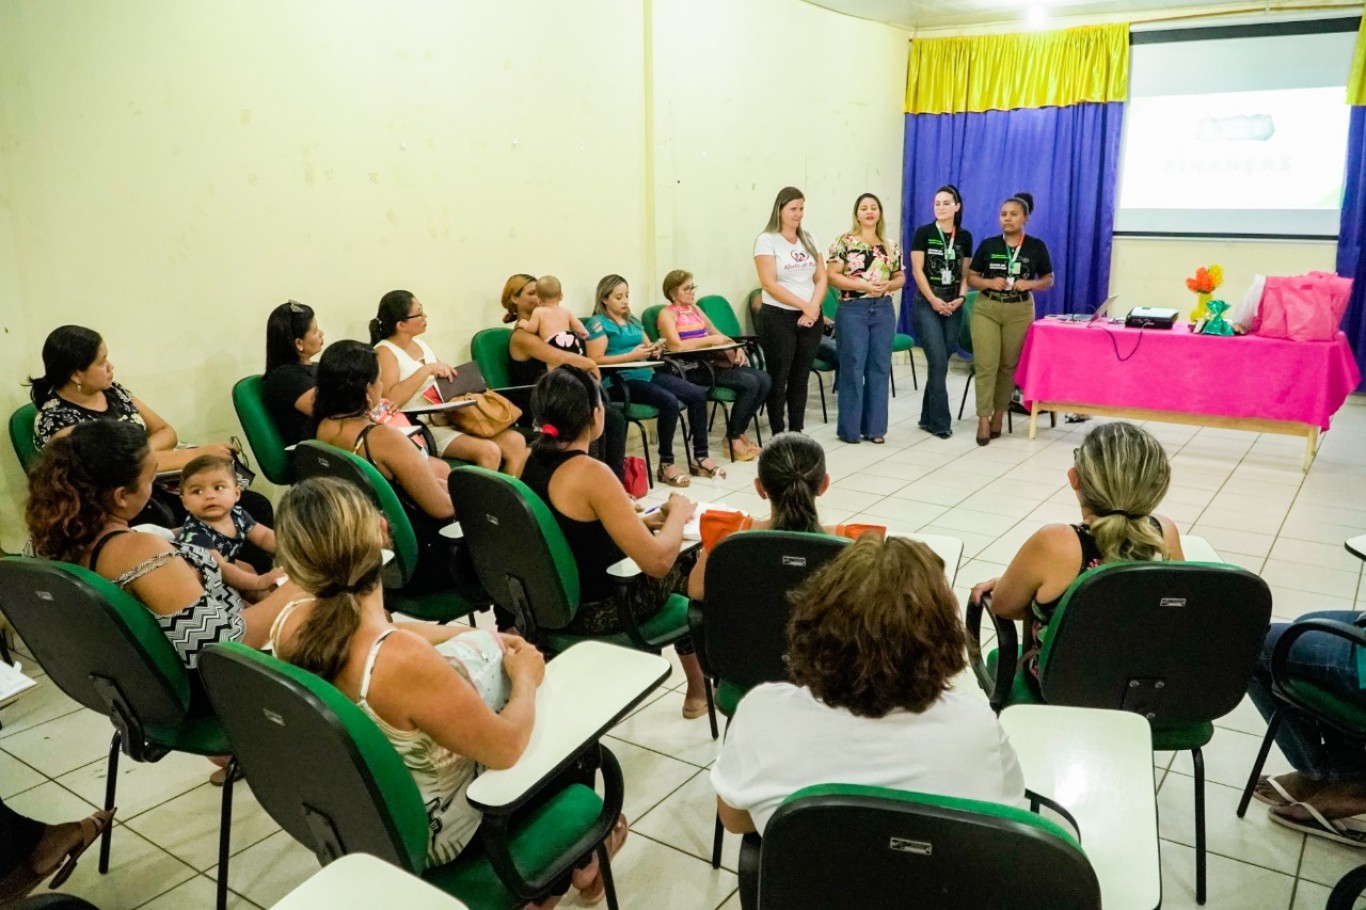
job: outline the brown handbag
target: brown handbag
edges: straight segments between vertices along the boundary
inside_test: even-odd
[[[473,400],[476,404],[451,411],[447,414],[450,425],[466,434],[489,439],[512,426],[521,417],[522,412],[516,405],[496,391],[488,390],[483,392],[466,394],[454,399],[458,401]]]

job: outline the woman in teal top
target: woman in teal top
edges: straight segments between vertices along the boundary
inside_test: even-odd
[[[631,402],[650,405],[658,409],[657,428],[659,442],[657,479],[673,487],[687,487],[690,482],[690,475],[725,476],[717,464],[710,458],[706,430],[707,390],[673,373],[645,368],[610,371],[605,381],[608,391],[617,401],[629,394]],[[646,340],[640,320],[631,313],[628,283],[621,276],[613,274],[604,277],[596,288],[594,315],[585,324],[590,333],[586,345],[587,355],[603,366],[655,358],[660,349]],[[686,473],[674,463],[673,439],[680,412],[687,408],[693,450]]]

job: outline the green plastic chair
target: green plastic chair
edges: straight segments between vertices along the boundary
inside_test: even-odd
[[[11,416],[9,423],[9,436],[17,458],[25,474],[30,472],[40,453],[34,442],[34,434],[37,409],[34,404],[28,403],[17,409]]]
[[[728,427],[730,407],[738,398],[736,391],[715,384],[715,373],[710,363],[705,360],[701,362],[707,367],[711,380],[708,386],[708,400],[713,404],[708,421],[707,432],[711,431],[719,406]],[[647,337],[652,341],[659,341],[658,322],[659,313],[664,309],[664,305],[654,305],[642,311],[641,320]],[[747,351],[752,346],[758,352],[757,338],[753,336],[736,337],[724,329],[713,319],[713,324],[725,334],[737,341],[745,341]],[[753,420],[758,444],[763,445],[763,436],[757,411]],[[709,299],[718,300],[723,304],[726,311],[731,313],[730,321],[738,329],[733,312],[724,298],[714,295]],[[730,438],[727,433],[726,441],[729,457],[734,458],[734,453]],[[711,319],[711,314],[704,311]],[[698,432],[695,428],[691,432]]]
[[[464,616],[473,622],[473,614],[487,606],[487,595],[470,579],[459,585],[454,579],[461,569],[462,558],[455,541],[442,537],[439,532],[445,522],[431,518],[367,461],[352,453],[316,440],[308,440],[296,446],[294,464],[298,481],[314,477],[333,477],[353,484],[367,493],[387,520],[394,559],[385,566],[383,581],[386,608],[420,619],[442,623]]]
[[[263,377],[258,374],[243,378],[233,386],[232,395],[233,405],[256,460],[262,472],[271,483],[281,486],[286,486],[294,482],[292,460],[284,439],[265,404],[263,394]]]
[[[1048,626],[1038,658],[1037,689],[1016,666],[1020,656],[1014,623],[985,611],[995,624],[999,648],[983,660],[979,641],[983,604],[970,602],[966,617],[971,665],[996,711],[1015,704],[1043,703],[1134,711],[1150,719],[1155,751],[1191,751],[1195,773],[1196,901],[1203,904],[1206,894],[1203,747],[1213,738],[1213,720],[1227,714],[1241,702],[1269,625],[1273,600],[1265,581],[1238,566],[1189,562],[1121,562],[1103,565],[1083,573],[1067,589]]]
[[[1276,711],[1269,720],[1263,741],[1237,809],[1237,816],[1243,817],[1276,734],[1287,712],[1302,712],[1358,741],[1366,738],[1366,712],[1357,700],[1349,701],[1316,683],[1295,677],[1289,662],[1290,650],[1296,641],[1307,634],[1326,635],[1346,640],[1358,648],[1366,647],[1366,631],[1356,625],[1321,619],[1310,619],[1293,623],[1279,638],[1271,656],[1272,693],[1277,701]]]
[[[454,862],[429,867],[426,856],[430,828],[425,805],[409,770],[372,719],[331,684],[308,672],[238,644],[212,646],[203,657],[202,670],[207,690],[222,719],[257,801],[292,837],[312,850],[323,865],[349,853],[368,853],[422,878],[476,910],[508,910],[542,898],[584,858],[596,849],[603,866],[610,906],[616,901],[603,841],[619,814],[623,790],[620,767],[609,750],[593,743],[588,748],[599,755],[605,783],[605,800],[584,784],[573,783],[549,795],[538,807],[506,816],[485,815],[477,839]]]
[[[1078,841],[1060,825],[1023,809],[975,800],[849,784],[827,784],[801,789],[783,801],[766,826],[762,839],[752,833],[744,838],[739,866],[741,905],[746,910],[773,910],[796,907],[847,908],[886,907],[971,908],[975,910],[1100,910],[1100,884]]]
[[[743,331],[733,308],[727,299],[720,295],[707,295],[697,300],[697,305],[719,331],[736,341],[745,343],[745,351],[757,368],[762,368],[763,354],[756,334],[747,334]]]
[[[20,557],[0,558],[0,597],[5,614],[52,682],[69,698],[109,719],[115,728],[107,764],[104,809],[115,807],[120,751],[137,762],[157,762],[174,750],[208,757],[231,754],[232,749],[224,728],[209,706],[193,695],[192,678],[150,611],[132,596],[89,569],[61,562]],[[217,894],[217,910],[226,909],[234,768],[230,763],[222,791]],[[105,828],[100,848],[99,871],[107,874],[115,824]]]
[[[837,382],[838,362],[823,358],[818,355],[813,362],[812,372],[817,379],[819,396],[821,403],[823,423],[828,423],[828,413],[823,374],[830,373],[834,374]],[[825,318],[834,320],[837,313],[839,301],[838,290],[830,287],[827,292],[822,304],[822,313]]]
[[[448,481],[452,500],[462,519],[462,529],[478,578],[495,603],[512,614],[522,635],[543,650],[558,653],[579,642],[592,639],[655,653],[688,635],[688,598],[673,594],[658,612],[638,624],[624,598],[630,577],[619,578],[618,605],[624,631],[607,636],[586,636],[567,631],[580,605],[580,575],[568,543],[547,505],[520,480],[473,466],[453,470]]]

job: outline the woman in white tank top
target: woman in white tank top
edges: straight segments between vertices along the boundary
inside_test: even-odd
[[[516,635],[500,635],[504,650],[501,665],[511,685],[506,704],[496,713],[436,646],[470,629],[417,622],[393,624],[385,611],[380,576],[385,531],[378,511],[358,488],[334,479],[310,479],[295,485],[281,501],[277,514],[278,558],[290,578],[311,595],[285,606],[270,632],[275,655],[329,681],[367,714],[397,751],[411,773],[427,809],[429,824],[428,862],[444,864],[457,857],[474,836],[482,817],[464,798],[469,785],[483,768],[510,768],[527,748],[535,720],[535,696],[544,676],[545,661],[537,649]],[[585,855],[585,865],[573,872],[572,883],[592,899],[603,886],[596,862]],[[608,840],[613,853],[626,833],[624,817]],[[535,907],[553,907],[559,898],[551,897]]]
[[[370,321],[371,342],[378,353],[383,394],[401,408],[440,402],[440,395],[436,388],[438,378],[451,380],[456,374],[454,368],[439,359],[425,341],[418,337],[427,330],[427,319],[421,302],[408,290],[394,290],[381,297],[376,318]],[[518,431],[509,428],[490,438],[471,436],[439,423],[431,423],[430,427],[440,455],[460,459],[491,470],[500,470],[512,476],[519,476],[527,456],[526,440]]]

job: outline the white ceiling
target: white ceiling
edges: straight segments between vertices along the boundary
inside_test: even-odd
[[[1227,2],[1183,2],[1179,0],[805,0],[810,3],[853,16],[880,22],[909,30],[983,28],[994,30],[1003,27],[1022,29],[1032,27],[1028,17],[1034,8],[1042,6],[1046,11],[1045,28],[1052,21],[1058,27],[1077,24],[1081,21],[1112,21],[1163,18],[1165,13],[1174,18],[1201,17],[1208,15],[1293,11],[1297,8],[1320,11],[1326,6],[1338,7],[1347,12],[1360,11],[1362,3],[1309,0],[1231,0]]]

